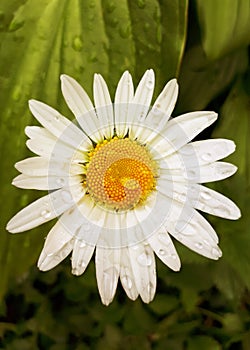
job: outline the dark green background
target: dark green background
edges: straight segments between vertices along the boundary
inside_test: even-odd
[[[250,239],[249,226],[250,196],[249,187],[250,167],[248,139],[250,134],[250,82],[249,61],[250,25],[250,0],[118,0],[0,0],[0,123],[1,169],[0,173],[1,195],[0,270],[0,349],[15,350],[49,349],[54,350],[113,349],[222,350],[250,350]],[[157,295],[151,304],[145,305],[139,300],[133,302],[128,299],[120,285],[113,303],[108,308],[101,305],[97,290],[93,261],[82,277],[71,276],[69,259],[50,272],[40,273],[35,266],[46,235],[53,222],[26,233],[11,235],[5,231],[5,224],[17,210],[42,194],[37,192],[17,189],[11,186],[11,180],[17,174],[13,164],[29,155],[25,145],[24,126],[36,124],[27,107],[27,100],[34,97],[53,106],[72,119],[60,92],[59,77],[61,73],[69,74],[78,80],[92,97],[92,81],[94,72],[101,73],[108,83],[112,96],[120,76],[125,69],[129,69],[136,84],[147,68],[154,68],[156,75],[155,98],[169,78],[177,77],[180,85],[180,95],[174,115],[189,111],[203,109],[214,110],[220,114],[217,124],[203,133],[199,138],[222,137],[233,139],[237,145],[237,151],[228,159],[239,167],[236,176],[212,186],[234,200],[240,206],[243,216],[239,221],[235,222],[209,217],[220,238],[223,256],[218,262],[210,261],[193,253],[176,243],[183,265],[180,273],[174,273],[157,261],[158,279]]]

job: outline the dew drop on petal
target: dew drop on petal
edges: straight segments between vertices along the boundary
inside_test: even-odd
[[[51,212],[47,209],[43,209],[45,210],[42,210],[40,214],[44,219],[48,219],[51,215]]]
[[[179,233],[180,234],[176,234],[175,238],[180,241],[182,241],[184,237],[183,236],[183,235]]]
[[[213,247],[211,252],[214,257],[217,258],[221,257],[222,255],[222,254],[219,248],[217,247]]]
[[[147,290],[150,295],[153,289],[154,291],[154,287],[153,283],[149,282],[149,284],[147,286]]]
[[[86,244],[83,240],[79,245],[80,248],[85,248],[86,246]]]
[[[187,170],[186,178],[189,179],[193,179],[197,177],[196,171],[192,169],[188,169],[190,170]]]
[[[207,200],[211,199],[211,196],[209,192],[204,191],[203,193],[202,191],[200,195],[202,199]]]
[[[152,264],[152,260],[151,256],[145,253],[143,253],[139,255],[137,259],[138,263],[143,266],[150,266]]]
[[[62,178],[57,178],[56,181],[57,185],[62,186],[65,184],[65,180]]]
[[[72,201],[72,196],[70,192],[69,191],[65,191],[65,190],[61,192],[61,195],[64,202],[68,203]]]
[[[174,260],[178,259],[177,258],[177,255],[175,254],[171,254],[171,258]]]
[[[163,256],[166,255],[166,251],[162,249],[161,249],[158,251],[159,255]]]
[[[195,242],[195,247],[199,249],[202,249],[203,248],[203,244],[201,242],[197,242],[196,244]]]
[[[131,289],[133,284],[132,281],[129,276],[126,275],[122,277],[121,280],[122,284],[128,289],[130,290]]]
[[[150,80],[146,83],[146,87],[151,90],[152,88],[153,90],[154,84],[152,80],[151,80]]]
[[[157,115],[161,114],[161,106],[162,105],[158,104],[156,105],[152,108],[152,112],[154,116],[159,116]],[[157,119],[158,121],[158,118]]]
[[[210,153],[204,153],[201,157],[203,161],[209,162],[209,160],[210,162],[212,158],[212,154]]]

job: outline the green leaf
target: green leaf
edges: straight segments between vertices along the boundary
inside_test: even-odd
[[[222,109],[219,120],[219,123],[213,134],[214,137],[223,137],[234,140],[237,147],[236,152],[227,159],[238,167],[238,171],[233,177],[222,182],[216,183],[214,187],[219,191],[232,198],[242,210],[242,218],[234,222],[223,220],[215,220],[216,230],[221,236],[221,245],[224,253],[224,257],[231,266],[237,272],[248,288],[250,287],[250,266],[249,262],[250,240],[249,234],[250,218],[248,214],[250,209],[250,195],[249,191],[250,185],[250,180],[249,145],[249,115],[250,95],[248,91],[249,81],[249,76],[245,79],[239,79],[232,89]]]
[[[214,339],[210,337],[206,336],[193,336],[193,337],[188,339],[188,343],[187,350],[220,350],[222,349],[219,343]]]
[[[210,63],[206,58],[201,46],[194,46],[187,51],[184,57],[179,79],[180,89],[180,95],[178,99],[177,110],[179,112],[204,109],[211,101],[226,89],[235,77],[238,74],[246,70],[248,62],[248,53],[246,49],[243,49],[216,61]]]
[[[212,0],[207,1],[201,0],[196,0],[198,17],[202,32],[202,41],[203,47],[209,59],[216,59],[241,47],[247,46],[250,42],[250,33],[249,29],[250,13],[250,1],[248,0],[237,1],[233,0],[220,0],[222,1]]]

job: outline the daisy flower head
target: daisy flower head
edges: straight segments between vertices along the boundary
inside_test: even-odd
[[[144,302],[150,302],[155,295],[156,283],[155,254],[174,272],[180,269],[180,259],[173,243],[172,237],[203,256],[216,260],[221,256],[217,234],[208,222],[197,210],[228,219],[239,219],[240,210],[230,199],[202,185],[203,183],[225,179],[236,172],[235,165],[218,161],[235,151],[235,145],[231,140],[215,139],[191,142],[194,137],[216,120],[218,114],[208,111],[202,111],[187,113],[171,119],[178,93],[178,85],[175,79],[168,82],[152,106],[151,102],[154,89],[154,72],[150,69],[145,72],[135,91],[131,76],[127,71],[123,73],[117,87],[113,105],[105,81],[98,73],[93,78],[94,106],[82,87],[72,77],[61,75],[62,92],[68,106],[76,118],[76,122],[71,122],[50,106],[35,100],[29,101],[30,111],[43,127],[29,126],[24,129],[28,138],[27,147],[37,155],[18,162],[15,166],[22,173],[12,181],[16,187],[43,190],[48,190],[48,194],[32,203],[18,213],[8,222],[7,229],[13,233],[26,231],[57,217],[57,221],[48,234],[38,262],[39,269],[45,271],[54,267],[71,253],[72,274],[80,275],[84,272],[91,258],[95,254],[97,284],[102,302],[107,305],[113,300],[119,279],[128,297],[134,300],[140,295]]]

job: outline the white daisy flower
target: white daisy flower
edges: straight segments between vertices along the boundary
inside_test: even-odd
[[[201,185],[203,183],[225,179],[236,172],[235,165],[218,161],[235,151],[235,145],[231,140],[219,139],[189,142],[198,134],[216,120],[218,114],[208,111],[187,113],[169,120],[178,96],[178,86],[175,79],[168,82],[150,109],[154,87],[154,70],[147,70],[135,91],[131,76],[126,70],[118,83],[113,106],[105,80],[97,73],[94,78],[94,106],[82,87],[72,77],[61,75],[62,92],[69,107],[76,117],[77,123],[71,122],[54,109],[39,101],[31,100],[29,106],[32,113],[42,126],[28,126],[25,130],[28,137],[27,147],[38,156],[19,161],[15,166],[22,173],[12,181],[16,187],[50,191],[47,195],[33,202],[14,216],[7,225],[9,232],[16,233],[31,229],[57,217],[58,221],[52,228],[47,237],[38,262],[39,269],[45,271],[53,268],[72,252],[72,274],[79,275],[84,272],[95,250],[96,275],[98,287],[102,302],[107,306],[114,297],[119,277],[127,296],[134,301],[139,295],[146,304],[154,298],[156,287],[155,253],[168,267],[177,272],[180,268],[180,259],[172,241],[171,236],[199,254],[212,259],[218,259],[221,255],[216,232],[197,210],[229,219],[239,219],[240,211],[232,201],[223,195]]]

